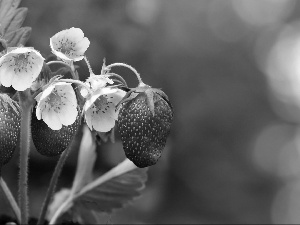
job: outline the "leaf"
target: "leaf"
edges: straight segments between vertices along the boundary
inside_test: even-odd
[[[1,43],[5,42],[4,47],[16,47],[21,45],[25,45],[31,33],[31,28],[29,27],[25,27],[21,28],[22,25],[26,17],[28,10],[26,7],[17,8],[22,0],[1,0],[0,3],[0,29]]]
[[[94,210],[99,212],[103,212],[110,213],[114,209],[123,207],[123,205],[135,197],[140,195],[140,190],[144,188],[144,184],[147,178],[145,170],[136,169],[121,176],[111,179],[110,181],[98,186],[91,190],[83,194],[79,197],[74,199],[74,207],[79,206],[83,206],[87,209]]]
[[[9,47],[15,47],[21,45],[25,45],[25,44],[29,38],[31,33],[31,27],[23,27],[11,32],[4,35],[4,39],[6,39],[8,48]]]
[[[1,0],[0,3],[0,19],[1,23],[5,23],[6,21],[5,22],[7,15],[12,14],[12,13],[19,5],[21,1],[22,0],[11,0],[9,1],[5,0]]]
[[[55,193],[55,194],[52,201],[47,210],[46,218],[49,220],[54,214],[57,209],[69,198],[71,192],[70,189],[64,188],[59,191],[60,192]]]
[[[73,183],[71,193],[73,195],[78,192],[81,188],[92,180],[92,173],[96,158],[96,145],[94,141],[93,140],[91,132],[89,128],[85,125],[83,129],[83,135],[82,140],[80,146],[78,160],[76,174]]]
[[[115,209],[121,208],[126,204],[133,200],[136,197],[140,195],[140,191],[144,188],[147,177],[147,169],[141,169],[136,167],[130,160],[127,159],[97,179],[83,187],[79,192],[74,195],[70,195],[69,197],[57,210],[53,216],[49,224],[54,224],[63,213],[73,214],[73,220],[86,224],[87,223],[96,223],[100,220],[97,217],[101,214],[106,213],[110,213]]]
[[[20,28],[22,25],[26,17],[28,10],[28,9],[23,7],[15,10],[14,11],[10,16],[9,14],[5,21],[7,23],[2,23],[1,26],[2,30],[3,28],[4,33],[8,33],[12,31],[14,31]],[[11,18],[8,18],[9,17]]]

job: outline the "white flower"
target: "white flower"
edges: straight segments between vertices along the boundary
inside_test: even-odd
[[[23,91],[30,87],[36,79],[42,70],[44,59],[41,54],[32,48],[24,47],[18,47],[20,48],[15,48],[1,57],[0,60],[0,82],[3,86],[8,87],[12,86],[15,90],[19,91]]]
[[[52,37],[50,39],[50,46],[52,50],[52,51],[55,55],[63,60],[68,61],[79,61],[83,59],[85,51],[86,51],[90,44],[90,41],[85,37],[83,32],[80,28],[76,28],[72,27],[72,28],[60,31]]]
[[[60,82],[52,84],[36,97],[36,99],[38,102],[36,109],[36,116],[38,120],[43,119],[46,124],[53,130],[58,130],[62,128],[62,125],[68,126],[74,123],[78,114],[77,107],[77,101],[75,93],[70,83]]]
[[[116,111],[116,106],[121,100],[125,96],[126,92],[122,90],[114,88],[105,87],[95,92],[90,98],[88,98],[83,108],[85,115],[85,119],[87,124],[91,130],[94,129],[100,132],[107,132],[111,130],[115,126],[115,122],[118,117],[118,111]]]
[[[81,95],[85,98],[89,98],[88,97],[89,92],[95,93],[96,91],[101,89],[102,88],[103,88],[108,84],[106,83],[113,84],[113,81],[105,75],[97,75],[91,74],[89,78],[87,79],[85,83],[89,88],[89,90],[87,90],[84,86],[80,91]]]

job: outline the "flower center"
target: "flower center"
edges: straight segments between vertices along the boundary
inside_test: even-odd
[[[60,45],[60,47],[58,47],[58,49],[61,53],[65,54],[69,54],[72,51],[74,51],[73,47],[75,47],[75,43],[74,43],[68,39],[65,40],[63,39],[59,41]]]
[[[47,101],[48,103],[51,107],[52,108],[57,112],[59,110],[60,110],[61,101],[61,97],[58,95],[57,90],[54,90],[48,97],[48,101]]]
[[[14,62],[16,67],[20,70],[22,68],[26,68],[26,67],[28,63],[28,55],[31,53],[25,53],[23,54],[19,54],[15,56],[14,57]]]
[[[94,104],[98,110],[102,110],[100,109],[104,107],[107,105],[107,98],[103,96],[100,96],[94,103]]]

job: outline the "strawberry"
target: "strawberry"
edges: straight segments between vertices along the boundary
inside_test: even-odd
[[[33,142],[38,152],[43,155],[51,157],[59,155],[68,147],[76,133],[78,129],[80,122],[80,114],[79,112],[76,120],[72,125],[66,126],[63,125],[60,130],[53,130],[42,120],[38,120],[36,117],[35,109],[32,114],[31,129]]]
[[[13,155],[15,149],[17,145],[17,143],[20,133],[20,109],[18,104],[7,95],[5,94],[0,94],[0,168],[10,160]]]
[[[161,155],[166,143],[167,137],[170,133],[170,129],[173,118],[173,110],[166,94],[160,90],[152,88],[147,85],[144,85],[130,90],[124,97],[120,103],[120,108],[117,125],[121,135],[122,144],[127,158],[131,160],[135,165],[141,168],[156,164]]]

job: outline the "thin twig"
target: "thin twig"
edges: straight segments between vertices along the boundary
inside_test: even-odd
[[[133,72],[134,72],[138,80],[139,84],[139,86],[143,86],[145,85],[142,80],[140,75],[137,71],[136,69],[129,65],[124,63],[115,63],[111,64],[107,66],[106,67],[105,69],[109,71],[112,67],[125,67],[129,69]]]
[[[14,197],[11,192],[6,183],[2,177],[0,177],[0,186],[8,201],[16,217],[18,222],[20,223],[21,219],[21,213],[17,203]]]
[[[51,61],[45,64],[49,65],[48,66],[56,64],[60,64],[69,68],[70,71],[73,78],[73,79],[77,80],[79,79],[77,75],[76,76],[74,66],[72,63],[71,67],[68,63],[61,61]]]

